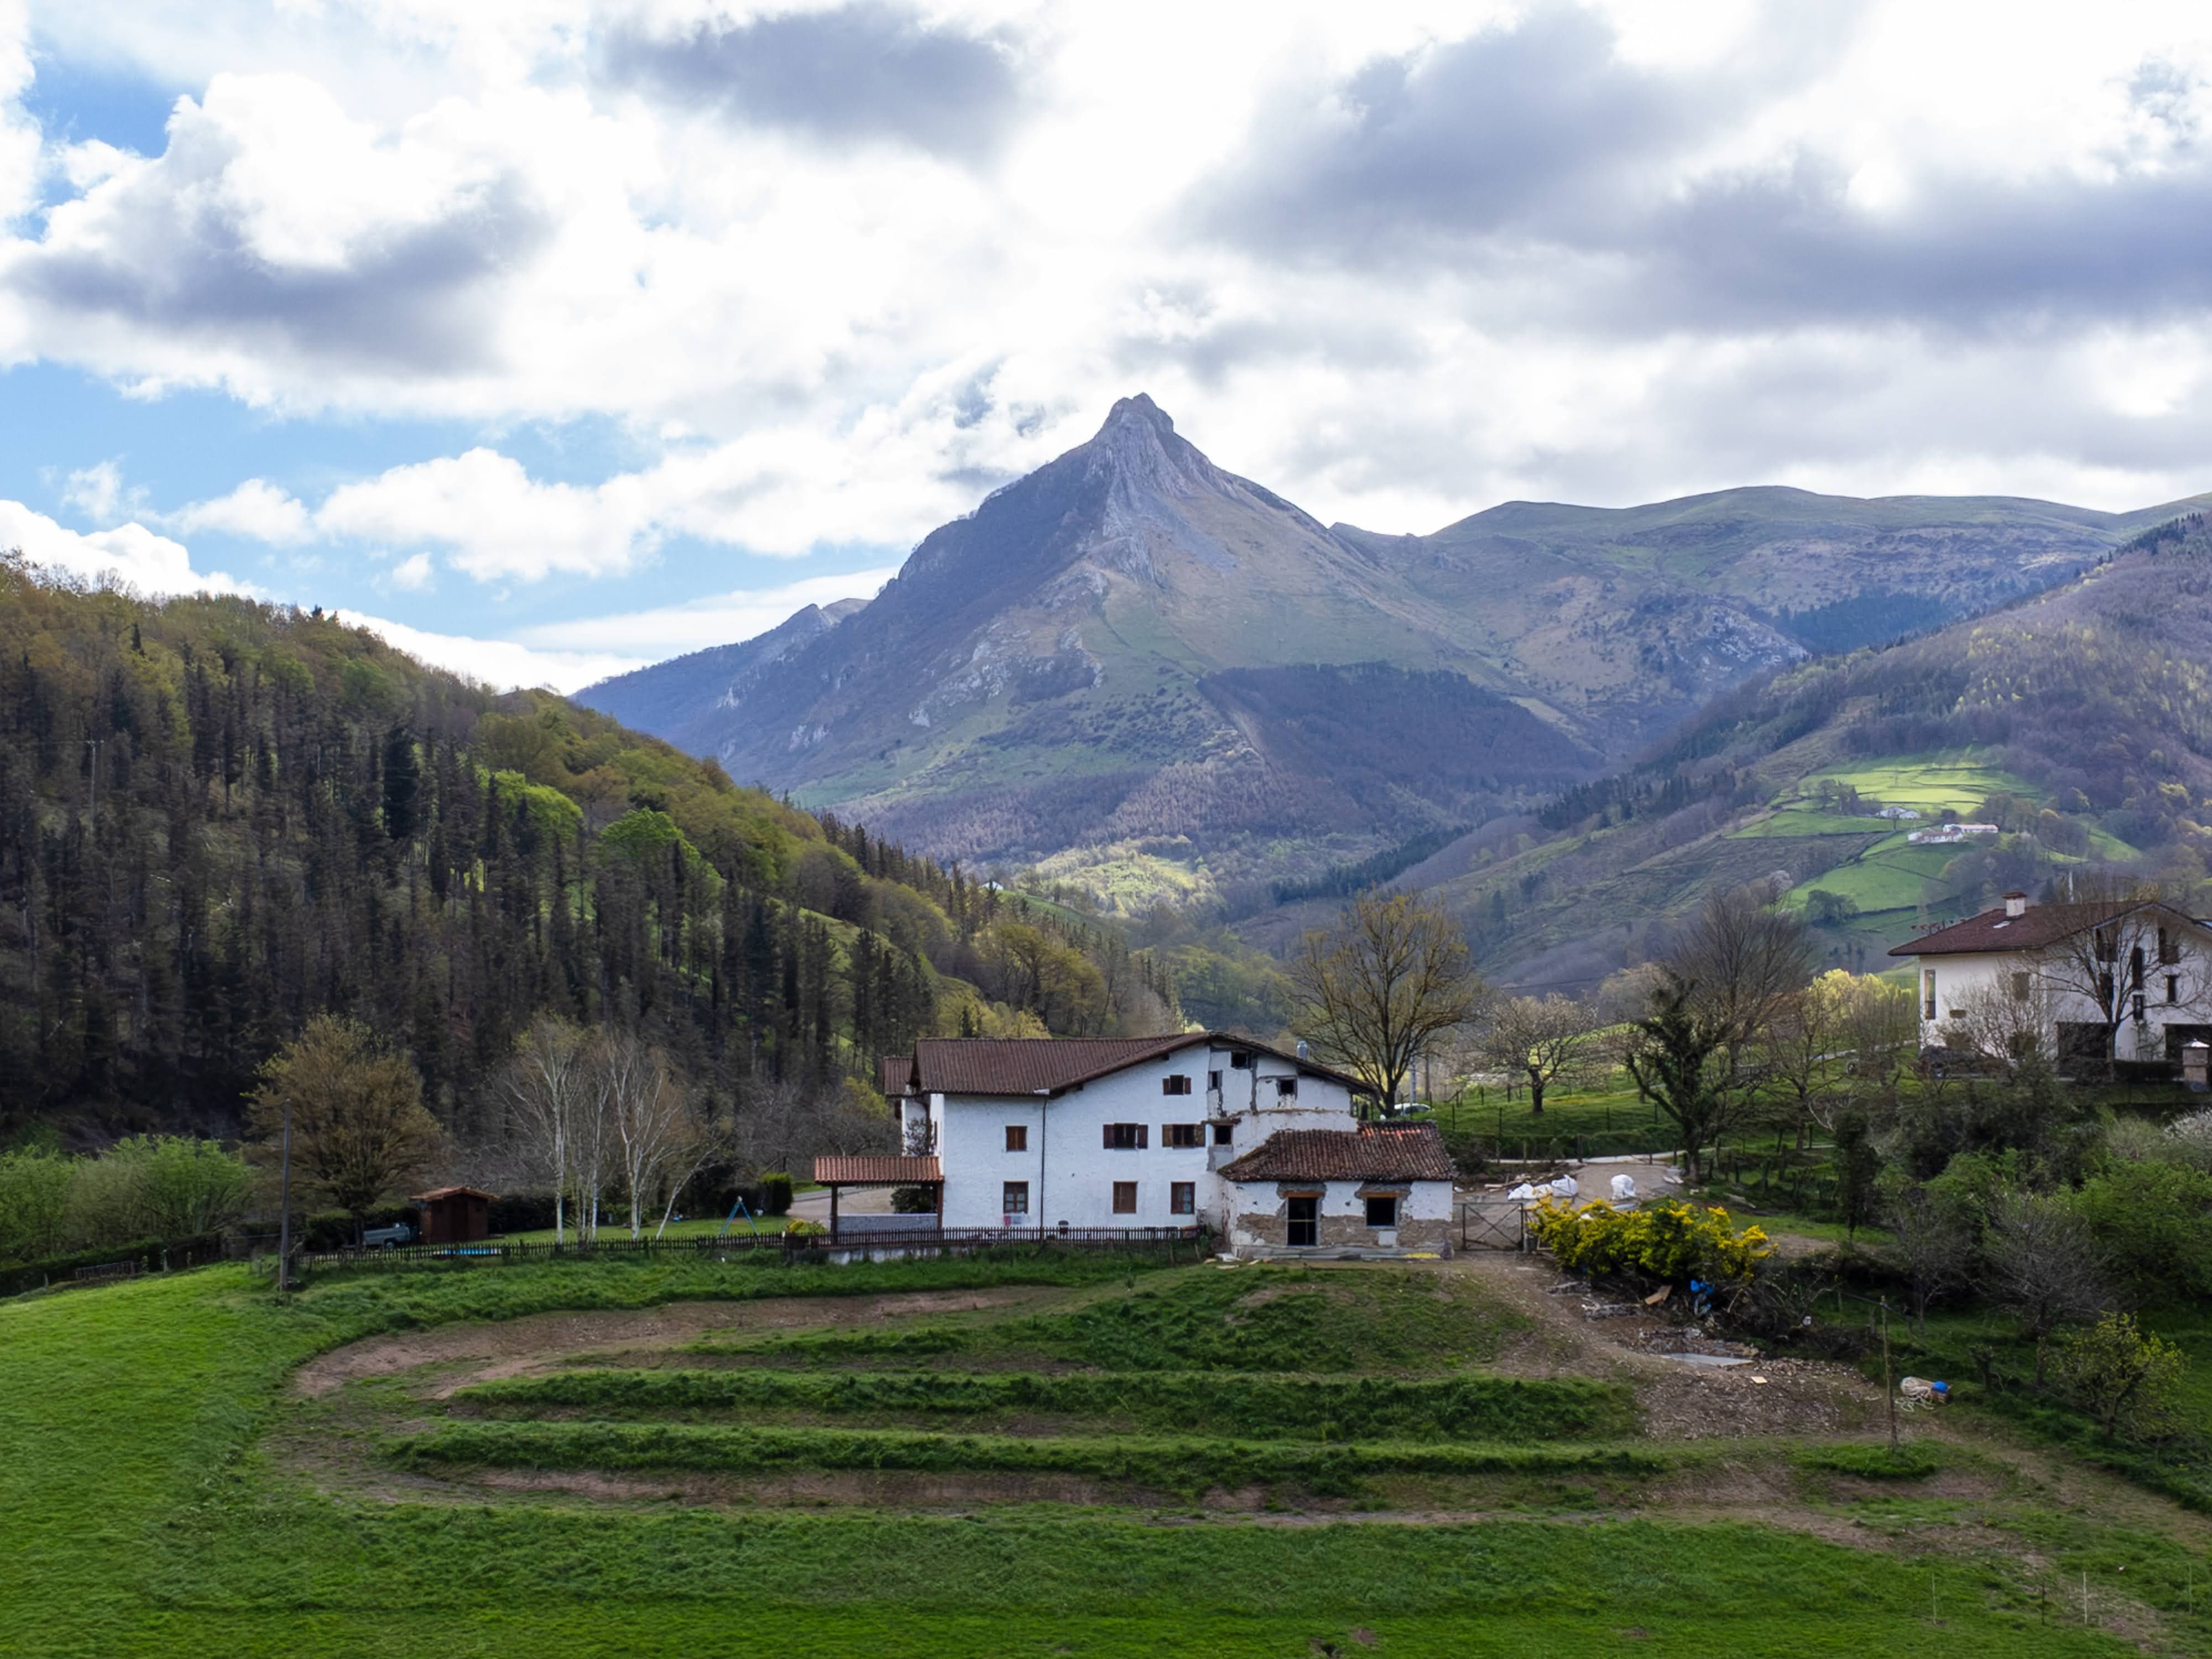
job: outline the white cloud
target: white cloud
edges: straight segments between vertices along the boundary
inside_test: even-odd
[[[150,596],[203,592],[252,594],[257,590],[221,572],[194,572],[186,547],[135,523],[86,534],[73,532],[17,501],[0,501],[0,546],[20,550],[28,561],[90,581],[117,580]]]
[[[420,591],[429,585],[434,575],[434,562],[427,553],[416,553],[393,568],[386,579],[392,586],[405,591]]]
[[[827,605],[847,598],[871,599],[896,569],[883,568],[809,579],[773,588],[738,591],[676,605],[555,623],[532,625],[520,630],[520,638],[534,645],[575,649],[596,648],[633,654],[645,660],[657,660],[711,646],[745,641],[779,624],[808,605]]]
[[[246,480],[225,495],[193,503],[164,516],[164,522],[187,533],[208,529],[278,545],[293,545],[310,539],[313,531],[307,508],[287,492],[259,477]]]
[[[95,525],[110,526],[130,512],[143,510],[144,491],[125,486],[118,462],[110,459],[69,473],[61,491],[63,503]]]
[[[339,613],[348,624],[365,628],[417,659],[502,689],[544,687],[564,694],[605,678],[645,665],[654,659],[604,652],[540,649],[516,642],[430,632],[380,617],[348,611]]]

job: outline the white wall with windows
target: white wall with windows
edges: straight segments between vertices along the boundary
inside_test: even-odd
[[[945,1227],[1147,1228],[1224,1224],[1227,1199],[1215,1170],[1280,1129],[1351,1129],[1357,1126],[1346,1087],[1264,1051],[1230,1048],[1203,1040],[1166,1057],[1148,1060],[1050,1097],[939,1094],[928,1097],[926,1115],[944,1171]]]

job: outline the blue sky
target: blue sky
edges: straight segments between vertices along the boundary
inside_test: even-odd
[[[2212,164],[2203,142],[2212,29],[2200,7],[2051,8],[2025,27],[2016,5],[1279,3],[1264,7],[720,0],[0,0],[0,534],[44,562],[161,590],[224,584],[368,619],[407,647],[495,681],[559,684],[761,630],[802,604],[872,591],[927,530],[1090,434],[1115,397],[1147,390],[1213,458],[1329,520],[1423,531],[1507,498],[1627,502],[1756,482],[1865,494],[1992,490],[2129,508],[2211,489]]]

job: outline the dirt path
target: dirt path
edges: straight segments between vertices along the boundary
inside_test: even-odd
[[[861,1297],[781,1297],[747,1302],[676,1303],[644,1310],[546,1313],[494,1323],[465,1323],[379,1335],[347,1345],[309,1362],[295,1375],[295,1391],[312,1398],[326,1395],[349,1382],[436,1366],[448,1371],[427,1394],[436,1399],[474,1382],[558,1368],[578,1354],[636,1352],[641,1360],[706,1335],[738,1335],[762,1330],[842,1327],[906,1316],[973,1311],[1013,1305],[1054,1294],[1050,1287],[1018,1287]]]
[[[1651,1351],[1650,1341],[1680,1327],[1661,1310],[1602,1319],[1589,1318],[1587,1309],[1602,1299],[1580,1285],[1561,1291],[1569,1281],[1546,1259],[1499,1251],[1470,1250],[1455,1258],[1446,1268],[1479,1279],[1486,1289],[1532,1321],[1535,1328],[1510,1346],[1499,1363],[1502,1369],[1534,1376],[1594,1376],[1614,1378],[1634,1388],[1648,1432],[1657,1439],[1686,1440],[1787,1435],[1832,1437],[1863,1430],[1881,1414],[1881,1391],[1846,1365],[1776,1358],[1728,1368],[1700,1368]]]

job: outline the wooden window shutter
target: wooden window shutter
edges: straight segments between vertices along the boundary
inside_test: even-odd
[[[1137,1145],[1139,1149],[1147,1149],[1149,1143],[1149,1124],[1139,1124],[1137,1127]]]
[[[1113,1150],[1115,1146],[1115,1125],[1107,1124],[1103,1127],[1103,1146],[1105,1150]]]

